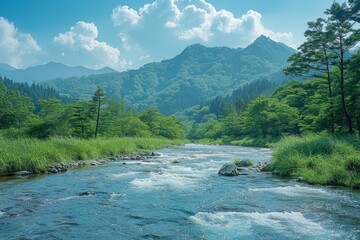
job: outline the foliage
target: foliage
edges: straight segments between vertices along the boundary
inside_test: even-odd
[[[288,177],[300,177],[305,181],[311,183],[326,184],[341,185],[360,188],[360,152],[356,142],[353,138],[343,138],[327,135],[306,135],[302,137],[286,137],[276,144],[273,156],[272,168],[274,173]]]
[[[0,102],[2,106],[0,110],[0,129],[3,129],[2,134],[12,138],[23,137],[33,137],[41,139],[49,138],[54,136],[88,138],[100,136],[105,137],[162,137],[174,139],[184,137],[184,132],[183,127],[174,116],[164,116],[154,107],[143,110],[142,112],[136,113],[130,109],[125,108],[126,103],[124,98],[117,100],[109,100],[105,98],[105,94],[100,87],[96,90],[92,99],[88,101],[84,100],[77,100],[73,102],[65,104],[58,99],[52,98],[38,101],[40,111],[34,115],[33,110],[33,105],[30,98],[21,94],[16,91],[8,90],[6,86],[0,82]]]
[[[49,87],[45,87],[34,83],[30,84],[26,83],[18,83],[11,80],[5,77],[0,77],[0,82],[2,82],[6,87],[9,91],[18,91],[21,95],[30,97],[35,107],[35,112],[36,112],[40,111],[40,107],[39,105],[41,100],[46,100],[52,98],[58,99],[62,102],[64,103],[68,103],[72,101],[73,99],[60,94],[54,89]]]

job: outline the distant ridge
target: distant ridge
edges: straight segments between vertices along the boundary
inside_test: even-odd
[[[27,69],[17,69],[10,66],[6,64],[0,64],[0,76],[3,76],[13,80],[13,81],[20,82],[33,83],[33,82],[37,83],[56,78],[65,78],[74,76],[78,77],[91,75],[92,74],[96,74],[113,73],[118,72],[113,69],[107,67],[97,70],[90,69],[82,66],[70,67],[60,63],[50,62],[44,65],[40,65],[26,68]]]
[[[297,51],[287,46],[264,36],[261,36],[244,49],[236,49],[225,47],[208,47],[198,44],[188,46],[178,55],[171,59],[150,63],[143,66],[136,70],[131,70],[123,72],[83,77],[73,77],[65,79],[54,79],[43,83],[54,88],[63,94],[67,94],[71,97],[89,99],[95,91],[97,86],[103,87],[108,97],[118,98],[125,97],[128,103],[140,109],[154,104],[163,114],[172,114],[199,104],[218,95],[228,95],[244,84],[260,79],[264,79],[274,82],[281,83],[287,79],[282,73],[282,69],[287,63],[287,58]]]

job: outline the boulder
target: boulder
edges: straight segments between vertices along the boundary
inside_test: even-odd
[[[151,156],[155,157],[153,156],[159,156],[161,155],[154,152],[152,152],[151,155]]]
[[[17,171],[19,172],[15,172],[14,175],[21,176],[29,175],[31,173],[27,171]]]
[[[81,196],[92,196],[96,194],[91,192],[85,191],[87,192],[82,192],[77,195]]]
[[[218,173],[219,175],[228,176],[238,176],[239,174],[238,169],[237,171],[237,166],[233,163],[228,163],[224,164],[221,168]]]
[[[48,172],[53,173],[58,173],[58,170],[54,167],[50,167],[48,170]]]

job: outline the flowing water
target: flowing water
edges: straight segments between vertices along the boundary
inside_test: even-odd
[[[126,165],[121,161],[98,167],[90,167],[58,174],[29,178],[19,178],[0,182],[0,239],[278,239],[360,239],[360,193],[341,188],[313,186],[277,178],[267,173],[256,173],[244,176],[230,177],[219,176],[217,173],[222,164],[238,159],[251,159],[256,162],[269,161],[272,152],[268,149],[221,146],[190,145],[158,151],[161,155],[150,162],[126,161]],[[91,192],[89,196],[78,196],[83,192]],[[181,163],[172,163],[176,160]]]

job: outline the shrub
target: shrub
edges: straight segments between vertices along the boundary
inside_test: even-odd
[[[312,134],[301,137],[284,137],[276,146],[273,155],[271,166],[273,173],[288,177],[301,177],[305,182],[323,184],[342,185],[360,188],[360,154],[358,146],[358,141],[354,141],[353,137],[338,137],[326,135],[316,135]]]

